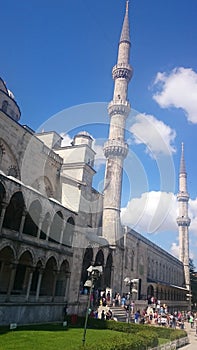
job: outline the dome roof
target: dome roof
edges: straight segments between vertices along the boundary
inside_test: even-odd
[[[14,99],[14,95],[8,88],[8,92],[9,98],[10,96],[13,100]]]
[[[2,112],[3,112],[11,118],[16,121],[19,121],[20,117],[21,114],[20,109],[15,100],[14,94],[8,89],[7,88],[5,82],[0,77],[0,108]]]
[[[86,131],[81,131],[75,136],[84,136],[88,137],[92,139],[92,136]]]
[[[8,90],[7,90],[5,82],[0,78],[0,90],[1,90],[7,94],[8,94]]]

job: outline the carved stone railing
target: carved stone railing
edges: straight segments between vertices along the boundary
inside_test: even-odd
[[[186,335],[186,337],[181,338],[173,341],[169,343],[164,344],[153,348],[149,348],[149,350],[175,350],[179,348],[188,344],[189,344],[189,339]]]

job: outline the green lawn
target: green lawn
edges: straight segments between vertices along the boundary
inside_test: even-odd
[[[19,330],[9,331],[6,333],[0,335],[0,350],[78,350],[82,344],[83,333],[83,329],[76,329],[72,328],[67,330],[58,331],[28,330]],[[106,338],[107,339],[114,336],[114,331],[106,330],[96,330],[88,329],[86,335],[86,344],[90,344],[95,343],[98,345],[104,343]]]
[[[79,328],[65,328],[60,324],[45,324],[43,325],[37,325],[21,326],[14,330],[11,330],[7,327],[0,327],[0,350],[79,350],[84,349],[82,346],[83,331],[84,333],[83,327]],[[110,345],[119,343],[129,341],[128,337],[133,341],[137,335],[143,332],[144,337],[150,336],[152,327],[148,328],[143,326],[130,325],[132,326],[129,333],[119,332],[128,325],[115,323],[110,323],[106,325],[114,326],[117,330],[103,329],[87,329],[86,338],[86,345],[89,345],[90,350],[94,344],[95,345],[94,349],[105,349],[106,344]],[[174,330],[159,328],[154,328],[153,335],[157,329],[159,340],[159,345],[168,342],[170,337],[169,333]],[[98,325],[101,325],[99,321]],[[139,333],[136,333],[137,329]]]

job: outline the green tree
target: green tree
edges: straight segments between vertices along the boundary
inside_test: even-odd
[[[195,266],[192,259],[189,260],[190,276],[191,286],[192,300],[192,304],[194,309],[197,309],[197,271],[195,271]]]

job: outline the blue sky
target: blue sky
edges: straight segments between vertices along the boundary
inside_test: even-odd
[[[123,222],[130,225],[164,248],[176,255],[178,242],[178,231],[175,221],[177,214],[175,195],[178,189],[178,173],[182,141],[185,145],[185,157],[188,176],[188,191],[191,197],[189,214],[192,220],[190,231],[190,251],[197,268],[197,190],[196,181],[197,159],[197,60],[197,24],[196,20],[197,6],[196,0],[181,1],[175,0],[151,0],[147,2],[140,0],[134,0],[130,2],[131,52],[131,64],[134,69],[134,75],[130,83],[128,95],[133,111],[128,121],[126,137],[130,145],[129,156],[125,163],[125,170],[122,201],[123,210],[122,215]],[[100,157],[96,164],[98,172],[94,185],[101,189],[104,169],[101,146],[107,136],[109,120],[106,111],[107,103],[112,99],[113,83],[111,76],[111,69],[116,62],[118,42],[125,10],[125,0],[102,0],[98,1],[82,0],[28,0],[6,0],[1,5],[1,52],[0,59],[1,75],[8,87],[13,92],[22,112],[21,123],[27,124],[35,130],[52,128],[65,134],[65,143],[80,128],[87,129],[96,139],[96,148]],[[139,207],[143,208],[138,217],[136,213]]]

